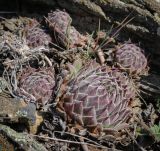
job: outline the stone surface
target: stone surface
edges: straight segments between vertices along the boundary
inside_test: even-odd
[[[13,98],[8,95],[4,94],[6,93],[1,93],[0,96],[0,121],[6,123],[18,123],[18,122],[27,124],[32,125],[34,125],[36,121],[36,106],[34,104],[30,103],[26,104],[23,100]]]
[[[41,144],[36,141],[30,136],[27,134],[23,133],[19,133],[15,131],[9,127],[5,125],[0,124],[0,133],[5,135],[6,136],[14,142],[20,146],[20,148],[26,151],[47,151],[47,149]]]

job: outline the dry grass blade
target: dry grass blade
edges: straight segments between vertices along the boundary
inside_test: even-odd
[[[104,64],[105,60],[104,55],[104,53],[102,49],[108,44],[114,40],[114,37],[115,39],[118,35],[118,34],[122,29],[124,27],[131,21],[135,18],[133,17],[127,21],[126,21],[130,15],[130,14],[119,24],[117,28],[118,28],[116,31],[108,40],[108,36],[107,33],[104,39],[101,44],[97,47],[96,47],[99,40],[99,37],[97,37],[96,41],[95,50],[93,51],[96,51],[98,56],[101,63],[102,64]],[[112,29],[112,28],[111,26],[110,33]],[[99,25],[100,27],[100,22]],[[119,29],[118,27],[120,27]]]
[[[135,18],[133,17],[127,21],[126,20],[128,19],[132,12],[115,28],[118,28],[114,34],[112,34],[112,35],[109,39],[108,41],[107,38],[109,37],[106,36],[102,43],[101,43],[97,49],[97,50],[104,47],[105,46],[112,41],[113,41],[113,39],[117,37],[119,32],[123,29],[121,28],[123,28],[130,22]],[[111,29],[112,31],[112,26]]]
[[[54,43],[50,42],[52,44],[56,47],[64,51],[67,51],[65,49]]]
[[[122,29],[124,27],[131,21],[135,18],[133,17],[130,19],[121,26],[111,37],[102,47],[102,48],[108,44],[108,43],[112,41],[112,39],[116,38],[118,35],[118,34]]]

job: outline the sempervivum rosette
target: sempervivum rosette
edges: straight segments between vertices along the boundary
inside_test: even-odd
[[[124,44],[119,47],[117,47],[115,54],[115,58],[117,63],[123,68],[127,70],[132,74],[140,75],[145,73],[145,72],[147,68],[147,60],[144,54],[143,55],[143,50],[139,47],[134,44],[130,43],[126,43]]]
[[[27,24],[25,28],[26,33],[26,37],[27,43],[29,47],[34,48],[40,46],[48,46],[51,41],[51,37],[46,33],[45,32],[42,28],[41,30],[39,23],[35,20],[31,20],[30,23]]]
[[[130,117],[131,111],[129,107],[129,103],[135,96],[135,92],[131,82],[125,74],[120,72],[116,69],[111,69],[107,66],[101,66],[94,61],[92,61],[82,68],[74,78],[68,83],[66,92],[63,97],[63,107],[65,111],[69,117],[83,126],[88,127],[96,127],[97,125],[101,125],[101,127],[115,127],[125,123]]]
[[[6,31],[5,31],[1,37],[0,35],[0,53],[4,55],[7,55],[5,54],[9,53],[13,55],[14,53],[14,55],[17,54],[21,55],[24,54],[29,51],[29,49],[25,43],[25,40],[18,36],[10,32]]]
[[[26,99],[35,103],[41,104],[43,105],[49,102],[52,96],[53,91],[55,87],[55,74],[53,68],[50,67],[46,68],[41,68],[37,69],[29,67],[30,68],[24,69],[24,71],[19,75],[18,80],[18,88],[17,92],[18,94]]]
[[[71,25],[72,20],[68,13],[64,11],[56,10],[56,11],[49,13],[48,14],[47,20],[49,23],[49,27],[53,33],[56,37],[55,39],[59,41],[63,46],[67,47],[66,46],[70,48],[77,46],[82,45],[85,39],[86,38],[82,35],[72,26]]]
[[[47,20],[49,23],[49,27],[52,32],[53,30],[53,35],[55,36],[55,40],[56,40],[64,46],[71,49],[77,47],[83,47],[83,48],[88,50],[89,47],[90,49],[90,51],[97,54],[102,65],[105,62],[104,55],[101,49],[97,44],[94,39],[90,36],[89,37],[81,34],[72,26],[71,25],[72,20],[68,13],[63,11],[57,10],[56,11],[49,13],[48,16]],[[100,48],[97,50],[95,49]]]

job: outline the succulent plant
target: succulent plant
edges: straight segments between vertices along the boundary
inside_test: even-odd
[[[39,23],[35,20],[33,20],[29,23],[31,24],[26,25],[25,29],[26,33],[26,37],[27,43],[29,47],[34,48],[40,46],[46,46],[51,42],[51,38],[47,33],[46,34],[44,30],[40,28]]]
[[[49,13],[48,12],[48,16],[47,20],[49,23],[49,27],[54,33],[53,32],[54,36],[56,32],[56,38],[64,47],[69,46],[69,48],[70,48],[74,47],[78,45],[82,45],[82,44],[85,39],[86,38],[82,35],[72,26],[71,25],[72,20],[68,13],[63,11],[57,10],[56,11]]]
[[[41,68],[37,69],[29,67],[29,68],[26,69],[19,75],[18,80],[18,85],[17,94],[29,100],[29,101],[33,101],[35,103],[41,104],[43,105],[49,102],[51,98],[53,90],[54,90],[55,86],[55,76],[54,72],[52,68]]]
[[[98,50],[94,50],[99,47],[96,43],[94,39],[90,36],[85,36],[81,34],[72,26],[71,27],[72,20],[68,13],[63,11],[57,10],[56,11],[49,13],[48,16],[47,20],[49,23],[49,27],[53,33],[55,37],[55,40],[57,40],[64,46],[71,49],[72,48],[79,47],[83,47],[85,50],[87,47],[87,52],[89,48],[90,50],[90,51],[97,54],[102,65],[105,62],[104,55],[100,47]],[[56,32],[56,36],[55,34]]]
[[[14,34],[13,34],[10,32],[5,31],[1,37],[0,35],[0,53],[4,55],[8,54],[9,53],[13,54],[14,52],[14,54],[17,53],[20,55],[20,54],[25,53],[25,49],[26,50],[28,51],[29,47],[28,49],[26,45],[25,46],[25,41],[20,37]]]
[[[129,107],[129,103],[135,96],[135,92],[132,83],[128,77],[123,73],[118,71],[118,69],[112,69],[105,65],[101,66],[94,61],[92,61],[86,65],[76,74],[74,78],[68,82],[67,89],[62,99],[63,104],[63,108],[69,117],[77,122],[82,125],[88,127],[93,127],[99,125],[103,127],[115,127],[118,125],[124,124],[131,114],[131,111]]]
[[[123,68],[128,70],[131,74],[135,74],[137,75],[145,73],[145,72],[147,68],[147,60],[144,54],[143,55],[143,50],[139,47],[134,44],[130,43],[125,43],[127,44],[124,44],[117,48],[117,49],[115,53],[115,58],[117,63]]]

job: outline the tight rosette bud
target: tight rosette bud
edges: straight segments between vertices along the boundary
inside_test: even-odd
[[[147,60],[144,54],[143,55],[143,50],[139,47],[134,44],[129,43],[125,43],[127,44],[124,44],[117,48],[116,52],[115,53],[115,58],[117,63],[123,68],[127,70],[132,74],[140,75],[145,73],[145,72],[147,68]]]

